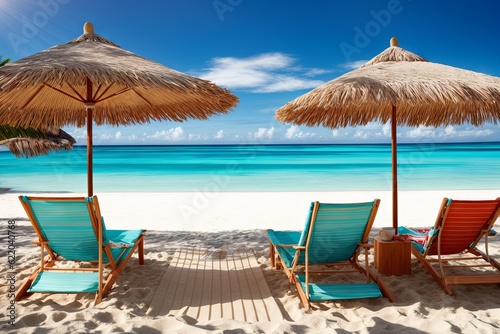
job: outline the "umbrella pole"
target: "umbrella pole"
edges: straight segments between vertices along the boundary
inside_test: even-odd
[[[88,195],[89,197],[93,196],[93,116],[94,102],[90,102],[93,100],[92,95],[92,83],[88,77],[87,79],[87,94],[86,98],[85,106],[87,113],[87,177]]]
[[[89,197],[93,196],[93,167],[92,144],[93,146],[92,140],[93,134],[92,127],[93,117],[92,112],[92,108],[87,108],[87,175],[88,195]]]
[[[397,174],[397,137],[396,114],[396,106],[392,105],[391,129],[391,133],[392,141],[391,139],[392,149],[392,188],[393,210],[393,228],[395,229],[395,233],[397,234],[398,226],[398,197]]]

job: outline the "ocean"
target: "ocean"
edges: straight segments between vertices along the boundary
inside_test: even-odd
[[[174,146],[94,146],[94,193],[111,192],[243,191],[324,191],[391,190],[391,146],[387,144],[339,144],[335,145],[224,145]],[[492,143],[458,143],[398,144],[398,184],[400,190],[438,190],[442,189],[485,190],[500,189],[500,142]],[[16,158],[8,151],[0,151],[0,188],[10,188],[17,192],[86,192],[86,146],[76,146],[73,150],[53,153],[47,156],[32,158]]]

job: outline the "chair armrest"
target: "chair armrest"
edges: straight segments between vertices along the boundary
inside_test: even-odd
[[[300,246],[294,245],[293,248],[297,250],[304,250],[307,248],[304,246]]]
[[[368,248],[373,248],[374,246],[374,244],[370,243],[358,243],[359,246],[365,248],[370,249]]]
[[[278,244],[274,245],[275,247],[286,248],[293,248],[297,247],[297,245],[289,244]]]
[[[115,248],[128,248],[133,245],[131,245],[131,244],[119,242],[117,243],[115,243],[111,241],[110,244],[109,242],[110,247]]]
[[[49,244],[49,241],[42,241],[38,239],[33,239],[32,242],[33,244],[41,246],[41,245],[45,245]]]

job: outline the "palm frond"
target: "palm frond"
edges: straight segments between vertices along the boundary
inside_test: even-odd
[[[70,150],[76,142],[74,138],[64,131],[60,129],[55,131],[47,130],[37,130],[30,128],[26,129],[18,127],[13,127],[9,125],[0,125],[0,145],[6,146],[12,153],[18,157],[33,157],[47,154],[53,151],[57,151],[63,149]]]

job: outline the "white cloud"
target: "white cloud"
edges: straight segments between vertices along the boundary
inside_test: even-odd
[[[253,137],[257,139],[269,139],[273,138],[274,133],[275,129],[276,128],[272,127],[268,129],[266,128],[259,128],[258,131],[253,134]]]
[[[287,129],[286,134],[286,138],[292,138],[296,136],[296,135],[300,133],[299,127],[294,125],[291,126],[291,127]]]
[[[261,88],[254,89],[254,92],[268,93],[275,92],[292,91],[304,89],[314,88],[324,83],[318,80],[306,80],[294,77],[283,75],[275,75],[272,79],[272,83],[271,81]]]
[[[182,128],[181,127],[177,127],[173,129],[170,129],[172,138],[173,140],[177,140],[181,139],[184,132]]]
[[[332,70],[316,68],[314,68],[307,70],[304,74],[305,76],[312,77],[319,75],[326,74],[333,72]]]
[[[482,128],[463,129],[457,128],[451,125],[444,128],[427,127],[422,125],[414,129],[407,132],[407,137],[412,138],[445,138],[449,139],[453,138],[476,137],[485,137],[493,135],[495,133],[490,129],[480,129]]]
[[[357,130],[354,135],[355,138],[359,138],[366,139],[369,137],[369,133],[365,131],[361,130]]]
[[[391,125],[390,123],[387,123],[383,124],[382,128],[382,132],[383,136],[391,136]]]
[[[142,138],[134,134],[130,135],[129,135],[126,137],[129,142],[140,141],[144,141],[144,140],[143,136]]]
[[[314,132],[314,137],[317,138],[322,138],[329,139],[334,138],[337,140],[343,140],[348,139],[352,137],[351,130],[352,132],[353,128],[337,128],[329,130],[331,135],[329,137],[327,134],[326,132],[324,136],[321,132],[315,133]]]
[[[86,142],[85,141],[87,137],[87,133],[86,130],[83,129],[85,128],[75,128],[71,129],[67,129],[67,132],[78,141]]]
[[[115,139],[120,140],[122,137],[122,133],[119,131],[118,130],[115,134]]]
[[[314,137],[314,133],[305,133],[299,129],[299,127],[295,125],[293,125],[289,127],[286,132],[285,137],[289,139],[302,138],[310,137]]]
[[[108,141],[115,137],[112,134],[108,133],[103,133],[99,135],[98,134],[97,138],[93,138],[93,141]]]
[[[190,133],[187,137],[188,140],[191,141],[205,141],[210,139],[210,136],[206,134],[194,134]]]
[[[475,131],[474,136],[478,137],[483,136],[490,136],[494,135],[495,132],[493,130],[489,129],[484,129],[486,130],[479,130]]]
[[[212,59],[212,67],[208,68],[206,72],[198,76],[214,82],[219,85],[227,87],[231,89],[247,89],[253,92],[262,93],[283,92],[314,88],[324,83],[322,80],[313,80],[306,78],[302,78],[299,76],[309,76],[323,73],[320,69],[302,70],[298,67],[292,67],[295,59],[287,55],[280,53],[267,53],[245,58],[224,57]]]
[[[416,128],[409,131],[408,130],[407,137],[412,138],[431,138],[436,136],[436,131],[435,127],[421,125]]]
[[[353,127],[348,127],[344,128],[336,129],[332,131],[332,136],[337,137],[341,137],[345,138],[350,137],[358,139],[376,138],[391,137],[391,132],[390,125],[386,124],[382,124],[378,121],[374,121],[366,124]],[[349,129],[354,130],[354,132],[347,130]]]
[[[184,132],[182,128],[183,127],[175,127],[177,128],[172,128],[167,130],[157,131],[151,136],[149,137],[152,139],[169,140],[173,141],[177,141],[183,139],[183,136]]]
[[[456,128],[452,126],[447,126],[444,130],[442,135],[440,136],[447,137],[483,137],[492,135],[494,132],[490,129],[485,129],[477,128],[461,130]]]
[[[340,67],[350,70],[358,69],[359,68],[367,62],[369,61],[367,60],[358,60],[356,61],[348,62],[340,65]]]
[[[452,126],[447,126],[444,130],[444,134],[445,136],[454,135],[457,133],[454,127]]]
[[[224,133],[223,130],[219,130],[216,134],[214,138],[217,139],[222,139],[224,137]]]

